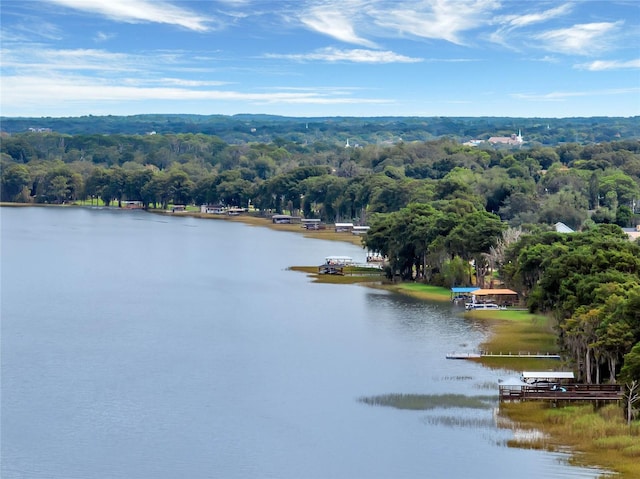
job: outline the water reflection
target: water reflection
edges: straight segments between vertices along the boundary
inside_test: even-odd
[[[496,396],[473,396],[454,394],[430,395],[422,394],[407,394],[397,393],[366,397],[362,397],[358,399],[359,402],[373,406],[379,406],[390,407],[398,409],[419,410],[426,410],[442,408],[460,408],[483,409],[494,408]]]
[[[427,416],[422,419],[426,424],[433,425],[451,427],[474,428],[490,428],[495,426],[494,420],[492,418],[484,417],[467,417],[447,415],[441,415],[437,416]]]

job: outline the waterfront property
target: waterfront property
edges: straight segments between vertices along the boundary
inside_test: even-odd
[[[621,386],[617,384],[568,384],[563,386],[551,385],[542,385],[538,386],[530,385],[515,387],[501,384],[499,387],[499,395],[501,400],[541,400],[564,401],[618,401],[622,399],[622,393]]]
[[[142,202],[143,201],[122,201],[122,207],[128,209],[142,209],[144,206]]]
[[[201,213],[208,214],[224,214],[226,211],[226,207],[223,205],[219,204],[217,205],[201,205],[200,210]]]
[[[536,385],[542,383],[560,383],[572,381],[575,377],[573,371],[543,371],[539,372],[535,371],[524,371],[521,375],[520,379],[527,384],[532,385]]]
[[[247,209],[242,207],[230,207],[226,213],[230,216],[239,216],[239,215],[247,212]]]
[[[498,353],[483,351],[480,352],[457,353],[455,352],[446,354],[446,359],[469,359],[492,358],[515,358],[538,359],[560,359],[560,355],[549,353],[535,353],[525,352],[513,353],[509,352],[505,353],[501,352]]]
[[[352,234],[356,235],[360,235],[365,234],[369,231],[370,227],[371,226],[353,226],[352,229]]]
[[[481,288],[475,287],[451,287],[451,301],[455,303],[462,301],[467,301],[471,299],[471,293],[480,289]]]
[[[622,399],[622,390],[619,384],[581,384],[572,382],[574,378],[574,373],[570,371],[552,371],[530,372],[524,371],[518,379],[511,378],[499,383],[499,395],[501,400],[540,400],[563,401],[617,401]]]
[[[289,215],[279,214],[274,214],[276,215],[272,215],[272,222],[275,224],[287,224],[298,223],[302,220],[300,219],[302,218]]]
[[[310,219],[303,218],[301,221],[302,224],[302,228],[304,228],[308,230],[322,230],[326,229],[326,225],[322,223],[322,219],[312,218],[308,218]]]
[[[354,263],[353,259],[348,256],[329,256],[325,258],[325,263],[318,267],[318,274],[336,274],[340,275],[344,274],[344,267],[353,265]]]
[[[335,232],[352,232],[352,231],[354,227],[353,223],[335,223]]]
[[[469,304],[473,305],[482,304],[491,304],[495,303],[499,306],[511,306],[517,303],[518,299],[518,293],[509,289],[477,289],[469,293],[472,299],[470,303],[465,304],[466,307]],[[469,307],[466,309],[478,309],[474,307]]]
[[[301,218],[302,227],[304,227],[310,230],[309,226],[313,226],[321,224],[321,219],[317,218],[303,218],[302,220]]]
[[[507,306],[501,306],[495,303],[489,301],[487,302],[482,302],[478,303],[470,302],[465,304],[465,309],[468,310],[505,310]]]

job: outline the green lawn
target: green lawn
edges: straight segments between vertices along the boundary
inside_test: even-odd
[[[441,301],[450,301],[451,297],[451,293],[450,289],[442,287],[429,285],[421,283],[403,283],[395,285],[390,285],[389,288],[399,293],[406,294],[421,299]]]

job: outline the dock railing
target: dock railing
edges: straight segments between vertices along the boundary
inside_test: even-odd
[[[616,384],[564,384],[560,385],[548,385],[542,386],[536,385],[516,387],[510,386],[499,386],[499,395],[501,400],[569,400],[576,401],[580,400],[601,401],[616,401],[622,399],[622,389],[620,385]]]
[[[479,352],[457,353],[453,352],[446,355],[447,359],[475,359],[484,357],[505,358],[525,358],[548,359],[560,359],[560,355],[552,353],[528,352],[495,352],[481,351]]]

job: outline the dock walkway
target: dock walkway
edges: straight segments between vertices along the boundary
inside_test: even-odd
[[[548,359],[560,359],[560,355],[548,353],[532,353],[528,352],[510,353],[502,353],[481,352],[477,353],[451,353],[446,355],[446,359],[477,359],[486,357],[501,358],[525,358]]]
[[[518,388],[500,387],[499,394],[501,400],[532,400],[577,401],[583,400],[592,401],[616,401],[621,400],[623,395],[620,385],[614,384],[568,384],[561,387],[555,387],[525,386]]]

